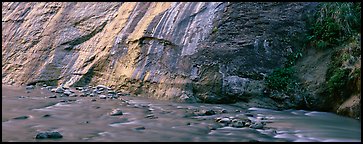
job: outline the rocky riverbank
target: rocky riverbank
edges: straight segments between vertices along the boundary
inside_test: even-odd
[[[2,141],[108,141],[236,141],[244,142],[267,141],[277,141],[281,142],[290,141],[329,141],[334,137],[316,137],[316,139],[308,139],[305,133],[293,132],[297,129],[307,130],[303,127],[290,127],[295,124],[313,126],[309,129],[319,133],[319,127],[315,127],[319,122],[320,117],[310,117],[309,111],[275,111],[253,108],[245,108],[229,104],[174,103],[174,102],[149,99],[142,97],[137,97],[105,87],[101,85],[74,88],[60,87],[49,87],[44,85],[36,87],[26,87],[3,86],[2,90],[2,127]],[[345,132],[350,133],[352,137],[337,137],[335,141],[357,141],[359,137],[351,133],[360,133],[360,129],[355,129],[360,123],[347,117],[333,123],[323,124],[332,126],[343,121],[347,124]],[[283,121],[287,117],[294,118],[300,118],[306,122]],[[325,135],[337,134],[334,127],[326,129]],[[326,119],[336,119],[340,116],[329,115],[325,114]],[[300,133],[304,137],[297,137]],[[281,118],[281,114],[286,115]]]

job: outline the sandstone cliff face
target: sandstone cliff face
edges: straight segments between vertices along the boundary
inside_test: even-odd
[[[277,67],[282,67],[285,60],[284,56],[298,47],[297,36],[305,30],[303,19],[304,13],[312,4],[306,3],[190,3],[70,3],[3,3],[2,20],[3,37],[2,54],[2,83],[27,84],[43,83],[57,85],[75,86],[93,84],[103,84],[121,90],[130,92],[135,94],[169,100],[203,102],[230,102],[249,99],[261,95],[264,88],[263,77]]]
[[[69,3],[2,3],[2,44],[2,82],[16,84],[45,84],[75,86],[102,84],[137,95],[169,100],[182,101],[218,103],[224,102],[247,101],[263,97],[264,86],[263,78],[275,68],[282,67],[286,60],[285,56],[301,46],[299,38],[305,31],[304,16],[315,4],[311,3],[230,3],[208,2],[190,3],[180,2],[136,3]],[[274,103],[269,98],[266,103]]]

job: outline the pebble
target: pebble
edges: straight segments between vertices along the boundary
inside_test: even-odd
[[[110,91],[110,90],[106,92],[109,94],[116,94],[116,92],[114,91]]]
[[[222,118],[218,120],[217,121],[217,122],[222,123],[227,123],[227,124],[231,122],[231,119],[227,118]]]
[[[118,109],[114,109],[110,114],[110,116],[116,116],[123,115],[123,112],[122,111]]]
[[[77,97],[77,94],[76,94],[72,93],[74,94],[69,95],[69,97]]]
[[[222,112],[220,113],[228,113],[228,111],[224,109],[220,111]]]
[[[55,93],[63,93],[64,91],[64,89],[60,87],[58,87],[57,89],[56,87]]]
[[[148,114],[150,115],[145,116],[145,118],[154,119],[159,118],[157,117],[153,114]]]
[[[50,90],[54,88],[53,86],[47,86],[46,89]]]
[[[68,96],[72,94],[70,91],[71,90],[66,90],[65,89],[64,94]]]
[[[99,98],[101,99],[105,99],[108,98],[104,95],[99,95]]]
[[[41,132],[37,134],[35,138],[38,139],[48,139],[46,138],[53,139],[62,138],[63,136],[58,132],[50,132],[46,131],[48,132]]]
[[[26,86],[26,90],[34,89],[34,85],[28,85],[30,86]]]

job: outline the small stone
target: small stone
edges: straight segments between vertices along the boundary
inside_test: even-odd
[[[82,91],[83,89],[83,87],[76,87],[76,90]]]
[[[47,87],[47,85],[45,84],[43,84],[43,87]]]
[[[68,102],[68,100],[62,100],[59,102]]]
[[[46,89],[50,90],[54,88],[53,86],[47,86]],[[54,92],[55,92],[55,91],[54,90]]]
[[[33,85],[28,85],[30,86],[26,86],[26,90],[30,90],[35,88],[35,86]]]
[[[110,116],[116,116],[123,115],[122,111],[118,109],[114,109],[110,114]]]
[[[218,121],[216,122],[223,123],[227,123],[227,124],[231,122],[232,121],[228,118],[223,118]]]
[[[17,120],[21,120],[28,119],[30,117],[28,116],[21,116],[13,118],[13,119]]]
[[[85,97],[88,96],[84,93],[81,93],[80,96],[81,97]]]
[[[35,138],[38,139],[48,139],[46,138],[52,139],[56,139],[64,137],[58,132],[41,132],[37,134]]]
[[[95,99],[90,100],[93,102],[97,100]]]
[[[102,88],[103,89],[108,89],[109,87],[102,85],[97,85],[96,88],[98,89]]]
[[[68,96],[72,94],[70,91],[71,90],[66,90],[65,89],[64,94]]]
[[[239,113],[241,111],[239,110],[235,110],[236,113]]]
[[[216,114],[215,111],[211,110],[209,110],[205,112],[205,115],[212,115]]]
[[[105,99],[108,98],[104,95],[99,95],[99,98],[101,99]]]
[[[77,97],[77,94],[72,93],[69,97]]]
[[[109,94],[116,94],[116,92],[114,91],[110,91],[110,90],[106,92]]]
[[[220,111],[222,112],[220,113],[228,113],[228,111],[224,109]]]
[[[152,119],[156,119],[159,118],[154,115],[154,114],[150,114],[144,117],[147,118]]]
[[[96,96],[92,93],[88,95],[91,97],[93,97]]]
[[[55,91],[55,93],[63,93],[64,91],[64,89],[60,87],[58,87]]]
[[[48,98],[57,98],[57,96],[55,95],[51,95],[53,96],[49,96]]]

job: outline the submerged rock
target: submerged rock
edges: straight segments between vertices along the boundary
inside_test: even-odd
[[[262,129],[264,125],[264,124],[258,121],[254,123],[251,123],[253,124],[249,126],[250,128],[257,129]]]
[[[118,116],[123,115],[123,112],[119,109],[114,109],[110,114],[110,116]]]
[[[145,127],[144,126],[140,126],[133,129],[137,130],[145,130]]]
[[[21,120],[28,119],[30,117],[28,116],[21,116],[13,118],[13,119],[17,120]]]
[[[57,96],[55,95],[51,95],[53,96],[49,96],[48,98],[57,98]]]
[[[35,138],[38,139],[56,139],[64,137],[58,132],[50,132],[46,131],[48,132],[41,132],[37,134]]]
[[[213,115],[217,113],[213,110],[209,110],[204,113],[206,115]]]

